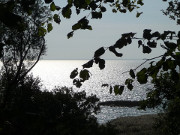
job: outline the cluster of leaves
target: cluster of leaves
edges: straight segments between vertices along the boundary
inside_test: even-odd
[[[180,2],[177,0],[172,0],[174,1],[170,1],[169,4],[168,8],[165,10],[163,10],[164,15],[169,16],[170,19],[175,20],[176,20],[178,25],[180,25]]]
[[[125,84],[128,89],[131,90],[133,89],[133,83],[136,79],[140,84],[144,84],[148,82],[148,77],[154,79],[158,77],[158,73],[162,71],[167,71],[171,72],[172,76],[173,76],[172,79],[178,81],[179,79],[178,72],[177,74],[176,67],[180,65],[180,32],[177,33],[173,31],[165,31],[162,33],[157,32],[159,31],[153,32],[152,33],[150,29],[145,29],[143,32],[143,36],[142,38],[138,38],[134,37],[136,33],[128,33],[122,34],[122,37],[112,46],[106,48],[102,47],[97,50],[94,55],[94,59],[90,60],[90,61],[83,65],[83,69],[87,71],[86,73],[89,74],[88,70],[84,69],[85,68],[89,68],[93,66],[93,63],[99,63],[99,67],[100,69],[104,69],[105,65],[105,60],[99,58],[105,53],[105,51],[109,49],[110,52],[114,53],[117,57],[121,57],[122,53],[117,52],[117,49],[121,49],[127,45],[132,43],[132,39],[138,39],[138,47],[142,47],[142,52],[146,54],[147,53],[148,54],[152,52],[152,48],[156,48],[159,41],[164,42],[161,45],[162,48],[165,49],[165,53],[162,55],[155,57],[151,59],[148,59],[135,69],[130,69],[129,73],[131,77],[131,78],[126,79]],[[117,85],[115,86],[110,86],[110,92],[111,94],[113,90],[116,94],[122,94],[123,91],[125,87],[122,85]],[[150,65],[148,68],[144,68],[139,71],[139,72],[135,73],[136,70],[142,65],[150,60]],[[158,62],[152,61],[152,60],[157,58],[161,58]],[[70,77],[73,79],[80,73],[76,72],[76,76]],[[83,79],[82,83],[83,82],[87,79]],[[70,73],[74,75],[74,72]],[[88,75],[88,77],[89,79],[90,75]],[[110,85],[106,85],[104,86],[108,86]]]
[[[86,30],[84,29],[92,30],[92,27],[88,24],[89,22],[88,17],[90,14],[92,19],[100,19],[102,18],[102,14],[107,11],[107,6],[105,5],[110,5],[112,8],[112,12],[115,12],[114,13],[118,11],[122,13],[126,13],[128,11],[132,11],[139,8],[139,6],[143,6],[143,1],[141,0],[89,0],[68,0],[66,5],[62,8],[61,6],[56,4],[53,0],[44,0],[44,1],[49,9],[53,14],[54,15],[49,17],[41,24],[43,25],[39,27],[40,31],[40,35],[43,36],[48,32],[49,32],[53,29],[52,22],[53,21],[57,23],[58,24],[60,24],[61,20],[61,16],[67,19],[70,19],[74,8],[75,12],[78,16],[82,11],[90,11],[89,15],[86,16],[81,19],[75,24],[72,27],[72,31],[66,35],[69,38],[73,36],[75,30],[82,29]],[[36,1],[34,0],[25,0],[9,1],[3,0],[5,1],[0,2],[0,21],[1,21],[9,27],[18,29],[19,31],[23,30],[25,23],[21,15],[14,13],[14,7],[18,5],[24,9],[24,13],[26,13],[31,16],[33,9],[33,5],[34,5]],[[139,17],[142,13],[137,12],[137,17]]]
[[[172,75],[170,72],[165,72],[167,73],[161,73],[160,76],[153,80],[152,82],[154,85],[154,87],[153,88],[148,90],[148,92],[146,100],[142,101],[141,106],[139,106],[143,109],[148,108],[153,108],[159,106],[162,108],[164,113],[159,115],[159,117],[156,122],[156,126],[155,126],[160,133],[159,134],[171,135],[175,135],[179,133],[180,131],[179,125],[180,125],[180,111],[179,107],[180,105],[180,79],[178,82],[173,80],[173,76]]]
[[[74,92],[70,89],[65,87],[61,88],[54,88],[51,92],[46,90],[42,90],[42,86],[40,80],[31,76],[28,76],[15,87],[7,84],[8,82],[5,73],[0,80],[0,122],[0,135],[10,135],[14,134],[25,135],[25,134],[32,135],[43,135],[41,134],[50,135],[67,135],[71,134],[76,135],[85,135],[83,134],[92,135],[102,135],[115,134],[115,130],[109,126],[110,127],[101,126],[98,124],[96,118],[91,113],[97,113],[99,109],[98,103],[99,99],[95,95],[87,96],[84,91],[80,92]],[[8,101],[9,102],[4,102],[5,96],[5,91],[10,91]]]
[[[100,58],[106,51],[106,50],[110,50],[109,51],[114,53],[117,57],[122,57],[122,53],[117,52],[116,49],[117,48],[121,48],[126,45],[131,43],[131,38],[134,37],[135,33],[126,33],[128,34],[123,34],[122,38],[117,41],[114,45],[106,48],[104,47],[102,47],[95,51],[93,59],[92,59],[86,63],[82,65],[82,67],[83,69],[78,72],[78,69],[77,68],[71,72],[70,78],[73,79],[73,84],[77,86],[78,87],[80,87],[84,81],[88,80],[90,76],[90,72],[87,69],[92,67],[94,63],[95,64],[99,64],[98,65],[101,70],[105,68],[105,60]],[[79,74],[79,78],[75,78],[78,76]]]

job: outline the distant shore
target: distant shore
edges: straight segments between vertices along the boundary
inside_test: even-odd
[[[132,107],[139,106],[141,102],[142,101],[128,101],[119,100],[115,101],[110,101],[100,102],[99,105],[106,106],[113,106],[126,107]]]
[[[155,121],[158,116],[157,114],[149,114],[151,115],[134,116],[122,117],[115,119],[111,121],[110,120],[110,125],[111,124],[117,129],[118,133],[118,135],[158,135],[158,134],[153,127]]]

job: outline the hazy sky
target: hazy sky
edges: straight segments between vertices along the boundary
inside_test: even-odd
[[[162,0],[144,0],[145,5],[138,10],[139,12],[143,11],[143,14],[138,18],[136,18],[136,12],[123,14],[121,13],[112,13],[110,7],[108,12],[103,14],[103,19],[90,19],[90,23],[94,29],[92,31],[86,30],[79,30],[74,33],[74,37],[68,40],[66,35],[71,31],[72,25],[76,23],[79,19],[88,14],[88,12],[84,13],[80,16],[73,15],[71,19],[62,19],[61,25],[53,24],[54,28],[52,32],[51,32],[46,36],[47,46],[48,47],[46,56],[43,57],[43,59],[91,59],[93,56],[95,51],[102,46],[107,47],[114,44],[121,36],[121,34],[129,32],[133,32],[138,33],[138,37],[142,36],[143,29],[151,29],[154,31],[175,30],[179,30],[179,26],[177,26],[175,21],[171,20],[161,12],[161,9],[166,9],[167,5],[167,2],[162,2]],[[138,46],[135,40],[132,44],[126,47],[119,51],[123,53],[123,57],[119,58],[118,59],[139,59],[148,58],[162,54],[163,50],[159,48],[157,49],[153,49],[153,54],[144,55],[142,52],[142,48],[138,49]],[[107,51],[107,52],[103,58],[110,59],[116,59],[115,55]],[[89,20],[91,17],[89,15]],[[55,3],[59,1],[57,0]]]

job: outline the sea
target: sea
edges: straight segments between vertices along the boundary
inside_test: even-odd
[[[134,86],[133,90],[125,89],[122,95],[115,95],[114,93],[110,94],[109,87],[102,87],[102,84],[117,85],[123,85],[126,79],[130,77],[129,72],[130,69],[134,69],[140,65],[140,64],[145,61],[141,60],[106,60],[105,67],[103,70],[100,70],[97,64],[94,64],[89,70],[91,75],[89,80],[85,81],[79,89],[73,85],[73,80],[69,78],[71,73],[74,69],[78,68],[79,72],[82,68],[82,65],[89,60],[40,60],[37,64],[32,70],[31,72],[35,77],[39,77],[41,79],[44,89],[51,90],[56,87],[67,87],[71,88],[75,91],[86,91],[87,95],[96,94],[100,101],[110,101],[123,100],[138,101],[146,98],[146,94],[148,90],[149,90],[154,86],[150,82],[144,85],[140,85],[137,81],[133,82]],[[158,112],[158,109],[152,109],[140,110],[136,107],[117,107],[105,106],[101,106],[101,110],[99,114],[94,114],[97,119],[99,123],[105,123],[109,121],[118,117],[133,116],[137,116],[147,114],[153,114]],[[148,66],[148,63],[146,63],[136,70],[138,71],[144,67]]]

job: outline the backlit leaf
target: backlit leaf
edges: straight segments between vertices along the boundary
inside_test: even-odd
[[[85,70],[81,70],[80,73],[80,78],[82,78],[84,80],[88,80],[90,76],[90,74],[88,70],[84,69]]]
[[[51,23],[49,23],[47,27],[48,32],[52,31],[53,27]]]
[[[54,14],[53,18],[56,23],[60,24],[61,20],[60,21],[60,16],[58,14]]]
[[[136,16],[137,18],[144,12],[137,12]]]
[[[68,32],[67,37],[68,39],[72,37],[73,37],[74,31],[73,31],[69,33]]]
[[[119,53],[116,51],[114,46],[110,46],[109,49],[110,51],[114,53],[117,57],[122,57],[124,55],[121,53]]]
[[[99,59],[99,67],[101,70],[105,68],[105,60],[103,59]]]
[[[95,51],[94,56],[95,57],[99,57],[105,53],[105,51],[104,47],[103,47],[99,48],[99,49]]]
[[[129,72],[131,77],[134,78],[135,78],[135,74],[133,70],[131,68],[130,72]]]
[[[149,41],[148,40],[147,45],[152,48],[156,48],[157,44],[154,40],[153,41]]]
[[[147,83],[147,77],[148,79],[147,73],[146,75],[147,70],[148,69],[144,68],[142,70],[138,72],[136,76],[137,76],[137,79],[140,84],[144,84]]]
[[[89,68],[93,66],[93,62],[95,61],[91,60],[89,61],[81,66],[83,66],[83,68]]]
[[[44,0],[46,4],[47,3],[48,4],[52,2],[54,0]]]
[[[68,18],[68,20],[71,16],[72,12],[70,7],[68,6],[67,6],[62,9],[62,13],[63,17]]]
[[[150,50],[152,49],[147,46],[143,46],[143,53],[149,53],[147,54],[151,53],[152,50]]]
[[[50,5],[50,9],[51,11],[55,11],[56,10],[56,6],[54,2],[53,1]]]
[[[73,79],[78,75],[78,68],[77,68],[73,70],[70,75],[70,78]]]

